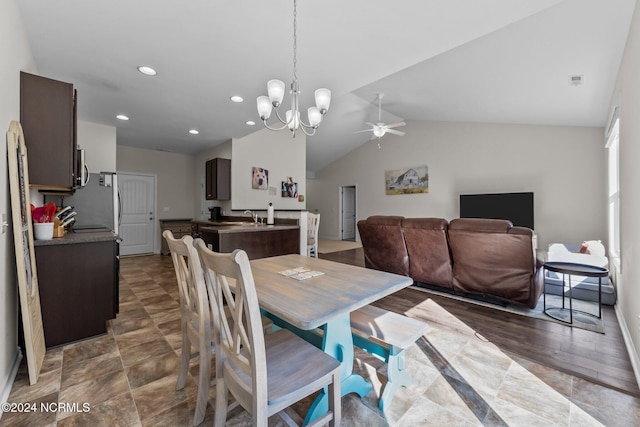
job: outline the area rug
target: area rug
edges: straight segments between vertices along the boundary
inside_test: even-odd
[[[533,309],[516,304],[512,304],[504,302],[492,302],[473,296],[454,294],[433,289],[416,286],[411,286],[411,288],[424,292],[429,293],[494,309],[561,324],[600,333],[604,333],[604,323],[603,318],[597,318],[581,312],[593,313],[597,314],[597,305],[596,303],[573,299],[573,323],[571,324],[558,320],[544,313],[544,301],[543,296],[541,296],[536,307]],[[547,310],[554,316],[569,321],[569,311],[565,310],[549,309],[552,307],[562,307],[562,300],[561,296],[555,295],[546,295],[546,302]],[[565,299],[565,307],[569,307],[568,299]]]
[[[361,243],[357,242],[337,240],[333,240],[329,239],[319,238],[318,241],[318,253],[329,253],[355,249],[362,247]]]

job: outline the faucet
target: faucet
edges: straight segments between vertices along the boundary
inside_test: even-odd
[[[243,214],[247,214],[251,215],[253,219],[255,224],[257,224],[258,220],[258,216],[257,213],[253,212],[250,210],[245,210]]]

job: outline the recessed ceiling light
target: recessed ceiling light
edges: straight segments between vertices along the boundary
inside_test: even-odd
[[[250,120],[245,122],[247,123],[246,124],[250,126],[254,126],[255,124],[255,122]]]
[[[237,103],[243,102],[243,98],[241,96],[235,95],[230,97],[230,100]]]
[[[199,131],[195,129],[191,129],[190,131],[189,129],[189,133],[193,135],[198,135],[199,133]]]
[[[119,114],[115,117],[120,120],[127,121],[129,120],[129,117],[125,115],[121,114]]]
[[[157,71],[151,67],[147,66],[140,66],[137,68],[140,73],[150,76],[154,76],[157,75]]]

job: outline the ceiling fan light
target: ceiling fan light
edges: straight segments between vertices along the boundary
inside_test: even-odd
[[[331,90],[324,88],[320,88],[315,91],[315,97],[316,105],[321,114],[325,114],[328,110],[330,105],[331,97]]]
[[[272,105],[269,98],[266,96],[259,96],[257,99],[257,108],[259,116],[263,121],[267,120],[270,116],[272,111]]]
[[[286,120],[288,128],[293,131],[298,129],[300,121],[300,114],[298,110],[296,113],[295,118],[292,119],[292,112],[293,111],[289,110],[286,113]]]
[[[385,133],[386,131],[387,130],[382,127],[376,126],[373,129],[373,133],[377,138],[381,138]]]
[[[307,112],[308,114],[308,119],[310,126],[314,128],[318,126],[322,120],[322,115],[320,111],[317,107],[310,107]]]
[[[274,79],[268,81],[267,86],[269,99],[274,107],[278,107],[282,102],[284,95],[285,89],[285,85],[283,81]]]

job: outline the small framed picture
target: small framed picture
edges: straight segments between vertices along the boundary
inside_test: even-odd
[[[268,190],[268,174],[269,174],[268,170],[263,168],[257,167],[252,167],[252,189]]]
[[[288,176],[287,181],[282,181],[281,196],[282,197],[293,198],[297,198],[298,196],[298,183],[293,182],[293,178]]]

